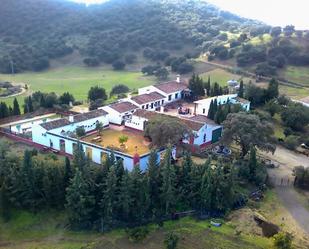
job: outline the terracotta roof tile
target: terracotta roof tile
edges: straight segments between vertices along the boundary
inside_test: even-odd
[[[54,120],[44,123],[40,124],[43,128],[49,131],[50,130],[56,129],[67,125],[71,124],[69,120],[64,118],[60,119]]]
[[[131,100],[132,100],[138,104],[140,104],[139,105],[148,103],[164,99],[165,97],[159,93],[157,92],[152,92],[148,94],[143,94],[132,97]]]
[[[168,94],[180,91],[182,91],[186,89],[188,89],[188,87],[184,82],[170,81],[169,82],[161,83],[153,86],[165,93]]]
[[[126,101],[122,102],[116,103],[115,104],[111,104],[109,107],[115,110],[120,113],[123,113],[132,111],[138,108],[138,107],[130,102]]]
[[[101,109],[97,109],[99,110],[94,110],[89,112],[78,114],[74,116],[74,122],[76,123],[91,119],[96,118],[102,116],[104,116],[108,114],[107,112]]]

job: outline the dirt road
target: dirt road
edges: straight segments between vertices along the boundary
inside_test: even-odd
[[[292,188],[288,187],[284,187],[276,186],[275,190],[279,197],[279,198],[285,207],[289,212],[302,229],[309,235],[309,212],[299,201],[297,197],[298,193]]]

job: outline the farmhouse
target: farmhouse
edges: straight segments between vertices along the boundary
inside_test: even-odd
[[[106,106],[99,108],[105,111],[109,114],[109,122],[115,124],[119,125],[123,124],[126,118],[130,115],[137,109],[138,109],[138,106],[128,101],[123,101],[116,103]]]
[[[233,104],[239,104],[245,111],[249,111],[250,109],[250,101],[241,98],[236,94],[230,94],[226,95],[222,95],[214,97],[202,99],[194,102],[195,106],[194,111],[195,114],[200,115],[208,115],[208,112],[211,102],[216,100],[218,105],[223,105],[228,103]]]
[[[194,135],[188,138],[183,139],[183,143],[192,145],[196,145],[202,148],[206,146],[216,142],[220,139],[222,132],[222,126],[216,124],[212,121],[203,116],[194,116],[190,118],[180,118],[179,120],[184,123],[187,127],[191,129]],[[157,116],[165,115],[154,112],[139,109],[134,112],[130,119],[125,122],[125,126],[132,129],[140,131],[144,131],[149,120],[150,119]]]
[[[202,148],[218,141],[221,137],[222,131],[222,127],[206,117],[211,100],[217,99],[218,104],[240,104],[244,109],[249,110],[250,106],[250,102],[240,98],[236,94],[224,95],[205,99],[194,102],[194,115],[192,112],[181,115],[179,113],[169,112],[170,106],[177,105],[173,103],[186,97],[190,92],[186,84],[177,77],[177,81],[171,81],[139,89],[139,95],[120,100],[116,103],[104,106],[97,110],[70,116],[66,118],[55,119],[47,122],[37,122],[32,124],[32,141],[37,144],[42,145],[54,151],[72,155],[77,144],[80,143],[87,156],[95,163],[101,164],[110,153],[114,152],[116,160],[122,160],[126,169],[132,170],[133,166],[138,163],[142,169],[146,169],[150,151],[149,147],[150,143],[142,134],[150,118],[164,115],[168,115],[172,116],[180,121],[192,130],[192,135],[188,134],[182,141],[183,143]],[[77,138],[76,131],[78,127],[83,127],[86,133],[83,137]],[[121,143],[119,138],[124,136],[128,138],[125,143]],[[102,123],[103,130],[96,130],[98,123]],[[158,155],[164,151],[164,149],[158,153]]]

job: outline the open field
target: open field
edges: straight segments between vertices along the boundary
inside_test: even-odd
[[[137,152],[140,156],[149,152],[149,142],[145,141],[144,136],[143,138],[143,133],[135,132],[136,131],[127,130],[127,129],[122,131],[109,128],[102,131],[100,137],[101,137],[101,141],[96,143],[95,138],[99,136],[98,135],[97,133],[87,136],[82,139],[83,140],[90,143],[94,143],[101,146],[106,148],[111,147],[115,147],[119,148],[120,144],[118,140],[120,136],[124,135],[128,137],[128,141],[125,144],[125,148],[123,152],[132,156]]]
[[[68,66],[61,68],[57,68],[42,72],[37,73],[33,72],[21,73],[14,76],[4,74],[0,74],[0,81],[7,81],[27,84],[31,91],[54,92],[61,94],[64,92],[68,91],[74,95],[77,100],[86,100],[88,91],[91,86],[99,85],[105,88],[109,92],[114,84],[125,84],[131,89],[136,89],[154,83],[154,78],[143,76],[141,72],[121,71],[106,70],[104,67],[92,68],[73,66]],[[2,98],[0,101],[5,101],[11,105],[13,98]],[[25,94],[18,96],[18,99],[22,104]]]
[[[280,72],[280,76],[286,79],[286,80],[301,84],[301,85],[308,86],[309,88],[309,69],[308,67],[294,66],[288,66],[288,67]]]

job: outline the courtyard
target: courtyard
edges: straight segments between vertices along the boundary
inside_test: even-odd
[[[86,142],[95,144],[113,150],[122,152],[131,156],[134,156],[137,152],[137,154],[142,155],[146,154],[150,152],[149,146],[150,142],[145,139],[142,132],[134,131],[123,127],[111,126],[110,128],[102,130],[99,135],[99,132],[93,133],[89,135],[82,138],[82,140]],[[119,138],[124,136],[127,137],[128,140],[121,145],[119,141]]]

